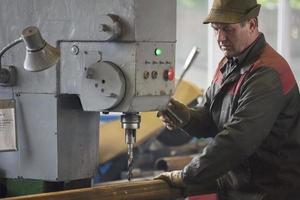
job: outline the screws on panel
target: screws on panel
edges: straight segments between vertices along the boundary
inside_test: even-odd
[[[144,79],[148,79],[150,75],[151,74],[147,71],[145,71],[144,74]]]
[[[71,48],[71,53],[74,55],[78,55],[79,51],[79,47],[77,45],[73,45]]]
[[[156,79],[158,76],[158,72],[156,71],[152,71],[151,75],[152,79]]]

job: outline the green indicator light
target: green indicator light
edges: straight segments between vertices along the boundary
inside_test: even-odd
[[[155,54],[156,56],[160,56],[162,53],[162,49],[158,48],[155,49]]]

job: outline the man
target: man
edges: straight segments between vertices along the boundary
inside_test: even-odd
[[[215,32],[216,38],[220,48],[224,54],[224,58],[220,62],[213,80],[205,95],[203,105],[196,109],[190,109],[175,100],[171,101],[166,111],[159,112],[158,115],[169,129],[179,128],[196,137],[214,137],[201,154],[197,156],[182,170],[163,173],[157,177],[166,181],[174,187],[185,187],[190,184],[211,185],[216,185],[216,192],[219,199],[238,200],[263,200],[268,199],[277,200],[293,200],[300,199],[300,98],[297,84],[288,63],[266,42],[264,36],[258,29],[258,17],[260,6],[255,0],[214,0],[212,8],[204,24],[210,23]]]

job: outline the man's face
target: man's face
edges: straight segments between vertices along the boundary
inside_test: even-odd
[[[249,22],[244,22],[246,23],[242,26],[240,23],[234,24],[212,23],[211,26],[214,30],[217,41],[220,48],[226,57],[235,57],[242,53],[253,41],[251,36],[252,30],[252,28]]]

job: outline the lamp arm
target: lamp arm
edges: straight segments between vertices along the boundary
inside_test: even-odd
[[[1,60],[2,56],[4,55],[7,50],[8,50],[12,47],[23,41],[23,38],[21,37],[13,41],[9,44],[8,45],[1,49],[0,54],[0,70],[2,69],[2,65]]]

